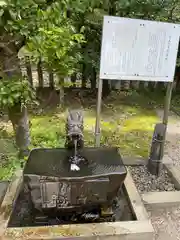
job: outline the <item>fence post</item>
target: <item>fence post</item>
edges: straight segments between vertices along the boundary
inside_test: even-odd
[[[71,75],[70,79],[71,77],[71,82],[73,83],[73,87],[76,87],[76,80],[77,76],[75,72],[73,75]]]
[[[43,77],[42,64],[41,60],[40,59],[37,65],[38,78],[39,82],[39,87],[42,87],[43,89],[44,84]]]
[[[49,84],[50,88],[54,89],[54,75],[52,71],[50,71],[49,74]]]
[[[28,80],[31,86],[33,86],[33,82],[32,71],[30,61],[29,56],[26,56],[25,59],[25,63],[27,75]]]

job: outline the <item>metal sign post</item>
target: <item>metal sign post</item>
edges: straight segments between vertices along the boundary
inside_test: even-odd
[[[103,80],[101,79],[99,79],[98,88],[97,104],[96,122],[95,129],[95,146],[98,147],[100,146],[100,118],[101,110],[102,94]]]
[[[148,81],[163,82],[167,82],[168,84],[165,103],[163,122],[167,127],[168,118],[168,114],[170,106],[171,96],[173,86],[172,82],[173,82],[175,70],[178,47],[180,35],[180,25],[178,24],[160,22],[143,20],[117,17],[105,16],[104,18],[102,39],[100,71],[100,78],[98,86],[97,111],[96,117],[95,138],[95,145],[100,147],[100,115],[101,109],[102,87],[102,83],[103,79],[112,80]],[[162,156],[164,151],[164,146],[162,149]]]

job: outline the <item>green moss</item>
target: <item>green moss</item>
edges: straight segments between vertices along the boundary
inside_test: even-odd
[[[32,125],[31,128],[31,133],[32,143],[32,147],[41,147],[39,146],[48,147],[62,147],[64,143],[65,136],[64,127],[64,119],[59,119],[58,117],[54,116],[48,117],[50,116],[41,116],[33,117],[32,115],[31,120]]]

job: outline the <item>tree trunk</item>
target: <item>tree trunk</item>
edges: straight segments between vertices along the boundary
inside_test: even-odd
[[[180,87],[180,66],[178,67],[176,67],[175,75],[176,83],[176,91],[178,91],[179,93]]]
[[[74,73],[71,77],[71,81],[73,85],[73,87],[76,87],[76,73]]]
[[[33,87],[33,82],[32,71],[29,57],[26,57],[25,60],[26,69],[27,73],[27,77],[29,82],[32,87]]]
[[[44,87],[43,74],[42,67],[42,63],[40,59],[37,65],[38,78],[39,82],[39,87],[42,88]]]
[[[11,120],[15,134],[16,143],[18,148],[19,148],[20,152],[19,151],[20,157],[26,156],[28,154],[28,150],[30,143],[30,136],[29,125],[29,121],[28,116],[27,109],[25,106],[21,106],[21,103],[19,103],[8,109],[9,117],[10,121]]]
[[[49,85],[51,89],[54,89],[54,75],[52,71],[49,71]]]
[[[93,66],[90,78],[91,85],[91,89],[94,89],[92,90],[96,89],[96,71],[94,67]]]
[[[64,95],[65,97],[64,88],[64,77],[63,79],[60,75],[58,78],[59,78],[59,101],[61,106],[64,106]]]
[[[149,90],[153,92],[154,90],[154,82],[149,82],[148,87]]]
[[[108,80],[103,80],[102,96],[104,98],[105,98],[109,95],[111,91],[110,86]]]
[[[109,11],[108,11],[110,16],[111,15],[113,15],[111,16],[116,15],[116,4],[114,0],[109,0]]]
[[[16,143],[20,151],[20,155],[23,154],[28,151],[28,147],[30,143],[30,138],[29,123],[26,106],[22,106],[22,104],[19,100],[19,102],[14,104],[14,106],[8,109],[9,115],[9,119],[11,120],[15,134]],[[21,77],[22,75],[20,68],[20,63],[18,57],[18,52],[17,48],[14,43],[9,37],[7,34],[6,44],[5,46],[1,51],[0,60],[0,64],[2,67],[3,72],[4,76],[8,76],[10,82],[12,77]]]
[[[82,68],[82,86],[81,84],[82,88],[86,88],[86,79],[87,81],[86,76],[87,76],[86,71],[86,65],[87,64],[83,63]]]

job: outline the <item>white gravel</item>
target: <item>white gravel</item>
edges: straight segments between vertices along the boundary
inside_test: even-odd
[[[174,191],[176,190],[174,185],[166,170],[164,169],[161,170],[159,178],[153,175],[152,175],[148,172],[146,167],[144,166],[141,166],[137,167],[129,167],[129,169],[130,171],[137,188],[140,193],[146,192],[163,191]]]

